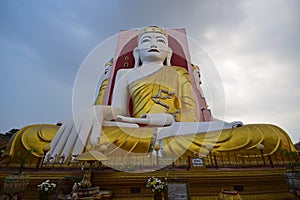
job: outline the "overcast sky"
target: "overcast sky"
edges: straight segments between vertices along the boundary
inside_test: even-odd
[[[153,25],[169,28],[184,27],[187,31],[188,35],[204,48],[214,63],[223,83],[225,99],[226,111],[225,120],[230,121],[238,120],[247,123],[271,123],[279,126],[289,133],[294,143],[300,140],[300,102],[300,91],[299,87],[300,67],[300,1],[292,0],[202,1],[189,1],[175,0],[169,1],[153,0],[149,1],[133,0],[69,1],[54,0],[48,1],[0,0],[0,23],[1,27],[0,36],[0,90],[1,94],[0,115],[0,132],[5,132],[13,128],[20,128],[29,124],[42,123],[54,123],[72,116],[72,91],[76,74],[85,57],[101,42],[122,30],[138,28]]]

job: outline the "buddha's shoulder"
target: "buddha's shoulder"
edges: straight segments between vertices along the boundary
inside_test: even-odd
[[[171,68],[172,69],[177,71],[178,73],[183,74],[188,73],[186,69],[186,68],[178,66],[170,66]]]

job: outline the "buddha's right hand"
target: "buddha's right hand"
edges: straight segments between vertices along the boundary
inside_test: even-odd
[[[122,113],[122,110],[115,108],[111,106],[103,105],[97,105],[86,109],[82,112],[78,114],[75,118],[76,129],[78,130],[80,139],[81,138],[88,138],[89,132],[90,134],[90,144],[95,145],[99,144],[99,140],[102,127],[103,123],[104,120],[108,120],[108,121],[116,118],[116,115]]]

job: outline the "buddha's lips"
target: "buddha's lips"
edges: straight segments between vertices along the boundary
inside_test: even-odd
[[[147,52],[159,52],[159,50],[155,49],[151,49]]]

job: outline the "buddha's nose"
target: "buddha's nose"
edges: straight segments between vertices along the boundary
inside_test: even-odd
[[[153,44],[149,47],[152,48],[157,48],[157,45],[155,44]]]

